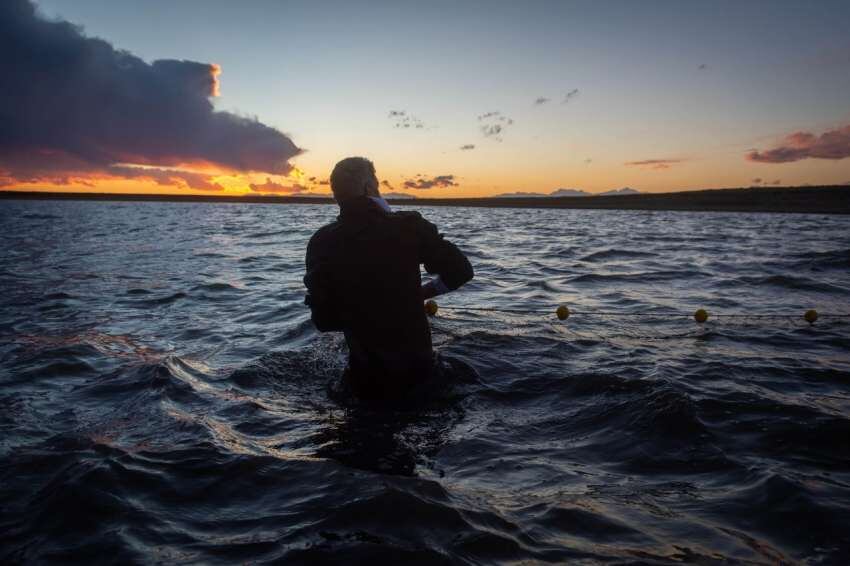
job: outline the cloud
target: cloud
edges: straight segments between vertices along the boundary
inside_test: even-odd
[[[752,180],[752,184],[761,184],[762,182],[762,178],[758,177],[757,177],[753,179]]]
[[[0,71],[6,87],[0,90],[0,165],[12,182],[55,182],[65,179],[97,179],[121,177],[183,180],[187,186],[212,188],[211,174],[253,171],[282,175],[291,171],[289,160],[302,152],[285,134],[254,119],[215,110],[209,98],[218,95],[218,65],[182,60],[159,60],[149,63],[125,51],[115,49],[109,42],[84,36],[81,29],[65,21],[49,21],[41,17],[30,0],[3,0],[0,4]],[[163,170],[128,170],[123,164],[145,165]]]
[[[537,106],[545,104],[550,101],[550,99],[545,97],[539,97],[534,101],[534,105]]]
[[[106,168],[108,174],[103,178],[120,178],[152,181],[159,185],[170,186],[178,186],[184,188],[207,191],[221,191],[225,188],[217,183],[216,184],[208,174],[173,169],[150,167],[141,167],[125,165],[117,165]],[[97,174],[93,178],[98,179]],[[94,186],[94,183],[87,186]]]
[[[649,159],[630,162],[626,162],[625,165],[630,166],[644,167],[654,169],[668,169],[673,165],[684,161],[683,159],[669,158],[662,158],[660,159]]]
[[[827,131],[818,136],[808,132],[799,131],[786,136],[780,145],[772,149],[765,151],[752,150],[746,156],[746,160],[762,163],[785,163],[798,161],[809,158],[838,160],[850,157],[850,124],[843,127]]]
[[[457,186],[454,175],[440,175],[430,178],[418,174],[416,179],[406,180],[403,184],[404,188],[423,190],[436,187],[441,188]]]
[[[249,186],[251,191],[261,193],[289,193],[287,194],[301,193],[307,191],[306,187],[297,184],[291,185],[283,185],[275,182],[268,178],[264,184],[257,184],[251,183]]]
[[[459,149],[462,151],[467,151],[475,149],[476,146],[473,144],[465,144],[459,147]]]
[[[500,142],[502,141],[501,135],[506,128],[514,123],[512,119],[505,116],[499,111],[488,112],[478,116],[478,121],[481,122],[479,128],[483,135]]]
[[[388,113],[388,117],[392,120],[395,128],[404,129],[408,129],[412,128],[417,129],[423,129],[425,126],[421,120],[403,110],[392,110]]]
[[[584,161],[585,164],[589,164],[592,163],[593,159],[591,158],[586,158]]]
[[[396,189],[395,188],[390,182],[386,180],[381,180],[380,185],[392,191]]]
[[[706,70],[708,69],[708,65],[705,63],[701,63],[703,64],[698,65],[697,69],[700,70]]]
[[[561,103],[562,104],[566,104],[574,98],[580,93],[579,89],[575,88],[566,93]]]

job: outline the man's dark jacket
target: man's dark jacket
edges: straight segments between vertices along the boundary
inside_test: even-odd
[[[456,246],[444,239],[435,226],[413,211],[387,212],[366,196],[341,202],[341,212],[337,220],[317,231],[308,244],[304,282],[308,290],[307,303],[311,309],[313,322],[320,331],[343,331],[349,348],[349,375],[355,388],[379,395],[394,390],[404,391],[428,378],[433,358],[430,330],[422,302],[420,267],[423,263],[427,272],[438,275],[451,291],[473,278],[473,270],[468,260]]]

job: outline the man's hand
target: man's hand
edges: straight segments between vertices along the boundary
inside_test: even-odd
[[[421,299],[423,302],[433,298],[438,295],[432,281],[421,286]]]
[[[424,301],[449,292],[450,290],[443,282],[439,276],[421,286],[422,301]]]

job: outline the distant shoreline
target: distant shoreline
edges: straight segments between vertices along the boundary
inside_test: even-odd
[[[393,205],[512,208],[596,209],[737,212],[850,214],[850,186],[834,186],[715,189],[661,193],[647,193],[628,195],[565,197],[453,198],[388,199]],[[59,200],[200,202],[286,204],[332,204],[334,199],[323,197],[178,195],[40,192],[0,190],[0,200]]]

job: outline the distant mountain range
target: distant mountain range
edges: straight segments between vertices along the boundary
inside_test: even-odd
[[[586,191],[578,189],[565,189],[563,188],[555,190],[548,194],[533,192],[521,192],[505,193],[497,195],[493,198],[540,198],[563,197],[577,197],[600,196],[612,196],[640,194],[640,191],[626,187],[619,189],[611,190],[600,193],[590,193]]]
[[[619,189],[611,190],[600,193],[592,193],[578,189],[569,189],[563,188],[557,189],[549,193],[527,192],[520,191],[516,192],[499,194],[490,198],[540,198],[565,197],[615,196],[622,195],[640,194],[640,191],[626,187]],[[415,195],[399,192],[390,192],[381,194],[384,198],[393,199],[418,199]]]

